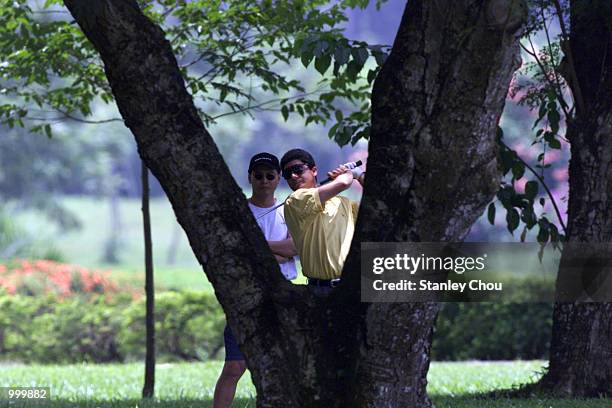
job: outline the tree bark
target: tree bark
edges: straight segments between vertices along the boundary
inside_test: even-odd
[[[65,4],[101,55],[112,90],[126,125],[134,133],[141,157],[163,187],[198,259],[214,288],[251,371],[259,407],[431,406],[425,392],[431,333],[438,306],[431,304],[362,304],[359,295],[359,244],[363,241],[449,241],[462,239],[498,189],[500,174],[496,162],[495,133],[512,71],[518,66],[518,45],[515,33],[522,21],[521,3],[509,1],[410,1],[392,52],[375,84],[373,99],[373,126],[366,188],[342,286],[330,298],[316,299],[302,286],[292,285],[284,280],[262,234],[248,210],[246,202],[206,129],[200,120],[163,32],[142,15],[135,1],[107,0],[103,1],[65,0]]]
[[[146,336],[145,376],[142,394],[143,398],[150,398],[154,396],[155,382],[155,324],[154,301],[154,271],[152,245],[151,222],[149,200],[150,195],[149,182],[149,173],[147,168],[142,161],[141,167],[142,203],[143,222],[145,265],[145,283],[146,305],[146,316],[145,318]]]
[[[573,0],[570,4],[571,24],[570,43],[577,83],[568,78],[574,95],[580,95],[584,104],[584,109],[578,108],[575,120],[568,125],[567,137],[571,144],[571,157],[569,171],[568,243],[600,244],[612,242],[612,128],[612,31],[608,21],[612,13],[612,3],[604,1]],[[556,303],[554,311],[549,370],[539,384],[545,390],[562,396],[585,397],[612,396],[612,303]],[[564,251],[560,267],[558,280],[563,281],[571,267]]]
[[[359,242],[446,241],[461,241],[498,190],[501,174],[498,168],[495,135],[511,76],[520,63],[517,32],[523,21],[525,8],[521,2],[409,1],[391,53],[374,85],[372,127],[366,185],[357,225],[357,234],[344,272],[349,278],[353,288],[358,287],[360,273]],[[353,393],[355,406],[419,407],[431,405],[425,393],[432,333],[438,310],[437,304],[399,304],[362,304],[358,354]]]

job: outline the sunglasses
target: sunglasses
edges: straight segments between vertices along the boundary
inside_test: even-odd
[[[304,173],[304,171],[308,169],[310,167],[306,164],[298,164],[293,166],[283,169],[282,174],[283,178],[287,180],[290,180],[293,174],[300,176]]]
[[[276,177],[274,174],[268,173],[266,175],[265,173],[265,178],[269,181],[273,181]],[[262,180],[264,177],[264,175],[262,174],[254,174],[253,177],[257,180]]]

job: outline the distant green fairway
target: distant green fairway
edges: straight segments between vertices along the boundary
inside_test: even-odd
[[[18,225],[38,240],[37,246],[51,245],[62,253],[67,263],[110,271],[113,279],[140,287],[144,285],[144,259],[141,205],[138,199],[119,199],[121,226],[119,241],[120,248],[118,252],[119,263],[110,265],[102,262],[105,241],[109,233],[109,223],[110,206],[108,200],[89,197],[62,197],[60,201],[79,218],[83,228],[75,231],[62,232],[46,218],[34,212],[27,212],[19,215],[15,220]],[[201,267],[194,256],[185,234],[178,224],[169,202],[164,198],[151,199],[151,209],[155,279],[157,289],[212,289]],[[174,263],[168,263],[172,245],[176,244]],[[289,190],[280,190],[277,194],[278,199],[284,199],[288,194]]]
[[[140,396],[144,369],[142,364],[45,366],[37,365],[0,365],[0,386],[45,386],[51,388],[52,402],[43,406],[62,407],[210,407],[214,386],[223,362],[201,363],[160,364],[156,372],[156,398],[152,401],[141,401]],[[610,407],[610,400],[553,400],[536,398],[527,400],[509,399],[483,399],[482,395],[494,390],[507,389],[537,380],[545,363],[541,361],[487,362],[432,363],[430,372],[428,390],[437,407],[549,407],[560,408],[569,407]],[[236,407],[255,407],[255,391],[248,375],[239,382]],[[0,402],[0,406],[9,406],[4,402]]]

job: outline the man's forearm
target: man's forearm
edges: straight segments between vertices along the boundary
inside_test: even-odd
[[[278,255],[285,258],[290,258],[297,255],[297,252],[291,238],[279,241],[268,241],[268,244],[273,254]]]
[[[338,175],[330,182],[317,188],[318,190],[319,197],[321,204],[343,191],[347,189],[351,186],[353,179],[353,175],[349,172],[345,172],[345,173]]]

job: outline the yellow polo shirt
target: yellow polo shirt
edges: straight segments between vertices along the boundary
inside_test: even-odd
[[[319,279],[330,279],[339,278],[354,234],[354,227],[358,210],[358,203],[352,202],[347,198],[336,196],[321,204],[317,188],[295,190],[285,202],[284,210],[286,223],[292,237],[300,258],[303,274],[307,277]]]

